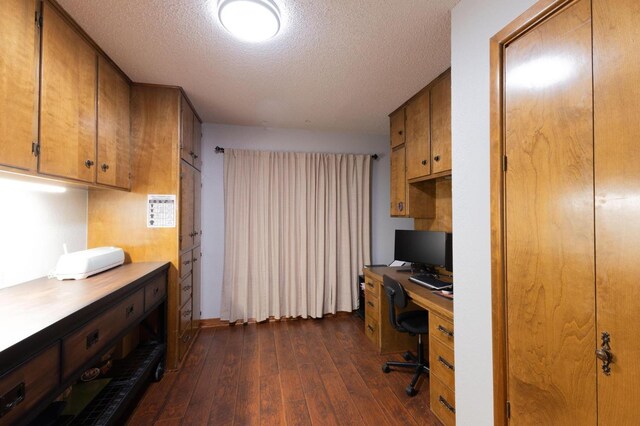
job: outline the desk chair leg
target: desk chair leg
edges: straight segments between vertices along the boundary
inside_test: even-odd
[[[409,368],[413,369],[415,373],[410,384],[405,390],[408,396],[415,396],[417,393],[415,387],[419,379],[422,374],[429,374],[429,367],[425,361],[422,340],[422,335],[418,335],[417,357],[415,362],[404,362],[388,361],[383,365],[382,370],[385,373],[391,372],[391,367]],[[409,352],[402,355],[406,359]],[[415,358],[411,353],[411,358]]]

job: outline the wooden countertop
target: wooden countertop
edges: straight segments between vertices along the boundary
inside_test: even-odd
[[[40,332],[67,325],[62,323],[72,321],[77,323],[88,319],[100,311],[101,307],[133,289],[136,284],[140,284],[149,277],[169,267],[169,262],[147,262],[126,264],[85,279],[60,281],[56,279],[42,278],[0,290],[0,373],[3,368],[10,352],[14,354],[17,344],[35,339]]]
[[[387,275],[401,283],[412,300],[419,306],[435,313],[446,319],[453,321],[453,301],[434,294],[428,289],[410,281],[409,278],[411,272],[400,272],[400,270],[405,270],[407,267],[388,267],[372,267],[364,269],[365,275],[372,274],[378,281],[383,281],[383,275]]]

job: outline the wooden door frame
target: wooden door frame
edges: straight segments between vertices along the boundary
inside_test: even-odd
[[[505,136],[504,135],[504,107],[503,98],[504,94],[503,79],[504,49],[507,44],[560,10],[580,0],[540,0],[490,39],[490,186],[491,266],[493,367],[494,425],[508,425],[507,410],[507,342],[506,329],[505,234],[504,230],[505,210],[504,172],[503,165]]]

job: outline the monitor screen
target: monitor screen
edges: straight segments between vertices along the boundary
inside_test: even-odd
[[[452,234],[444,232],[404,230],[395,230],[395,260],[420,264],[428,266],[443,266],[447,270],[452,272]]]

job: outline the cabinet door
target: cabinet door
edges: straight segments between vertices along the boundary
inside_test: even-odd
[[[407,188],[405,172],[405,147],[402,146],[391,151],[391,155],[390,198],[391,203],[390,208],[390,216],[407,216],[406,201],[406,190]]]
[[[640,274],[640,205],[637,198],[640,193],[640,152],[638,145],[640,138],[640,124],[637,117],[640,106],[640,52],[637,45],[640,35],[638,21],[640,6],[638,0],[593,0],[594,103],[596,228],[596,275],[597,319],[595,348],[601,348],[601,333],[606,332],[610,334],[613,361],[610,375],[604,375],[599,360],[597,366],[598,400],[598,418],[603,419],[602,424],[615,425],[637,424],[640,417],[640,355],[640,341],[637,330],[640,319],[640,286],[637,281]]]
[[[427,176],[431,173],[430,156],[430,143],[429,124],[430,116],[429,109],[430,105],[429,96],[429,91],[425,90],[410,101],[406,107],[406,157],[407,161],[406,166],[406,177],[408,180]]]
[[[193,273],[192,271],[193,283],[192,295],[193,301],[193,308],[192,325],[194,329],[198,329],[201,316],[201,278],[202,258],[200,246],[196,246],[193,252]]]
[[[0,165],[26,170],[36,169],[36,160],[32,153],[32,144],[37,138],[37,51],[39,43],[34,17],[36,12],[36,2],[25,0],[3,0],[0,15],[0,74],[0,133]]]
[[[437,173],[451,170],[451,76],[449,71],[445,76],[437,81],[431,88],[431,145],[432,173]]]
[[[98,73],[98,129],[97,182],[103,184],[125,189],[129,189],[129,172],[130,126],[130,86],[123,76],[104,58],[100,57]]]
[[[196,169],[201,170],[202,168],[202,154],[201,150],[202,140],[202,124],[194,114],[194,118],[193,139],[193,150],[194,154],[193,156],[194,164],[193,164]]]
[[[505,236],[508,391],[513,424],[596,425],[595,297],[593,169],[593,130],[590,1],[580,0],[545,20],[509,44],[505,52],[505,152],[509,161],[505,176]],[[617,188],[613,197],[620,197]]]
[[[191,164],[193,164],[193,160],[194,150],[193,152],[194,115],[190,106],[183,96],[181,99],[181,141],[180,146],[181,158]]]
[[[193,173],[194,178],[193,182],[194,192],[193,201],[194,199],[193,208],[193,224],[194,242],[194,246],[199,246],[200,244],[202,232],[201,225],[201,172],[197,170],[194,170]]]
[[[390,115],[390,141],[392,149],[405,143],[405,109],[401,108]]]
[[[48,1],[43,2],[43,13],[41,105],[41,150],[39,160],[39,169],[41,173],[89,182],[95,182],[96,136],[97,54],[81,35],[73,29]]]
[[[180,201],[180,252],[193,248],[194,225],[193,221],[194,201],[194,169],[187,164],[181,162],[181,178]]]

